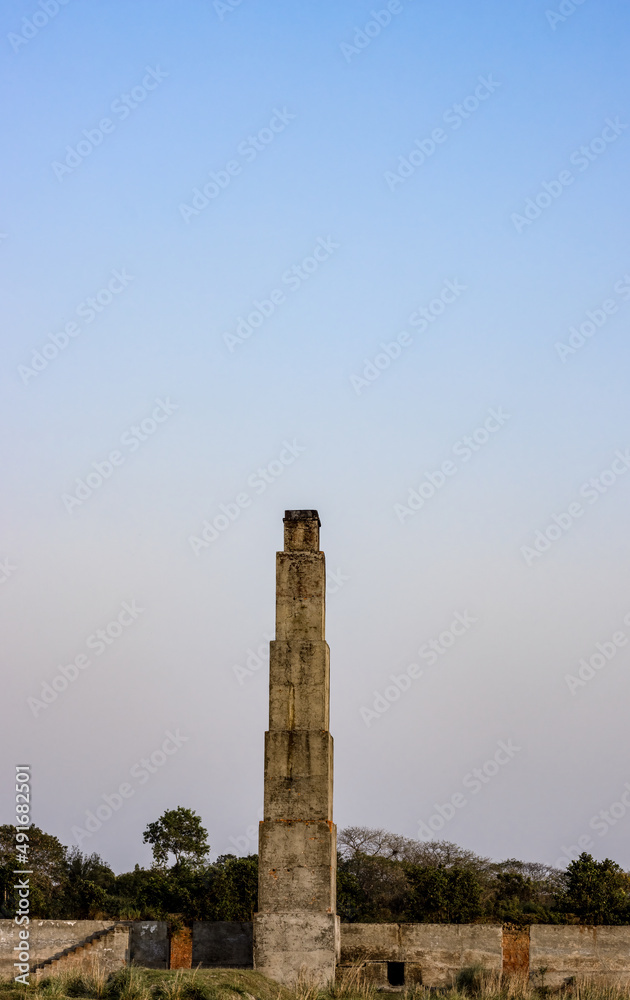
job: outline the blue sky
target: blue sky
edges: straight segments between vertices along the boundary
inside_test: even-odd
[[[262,750],[267,708],[266,665],[246,675],[235,670],[273,629],[274,563],[284,508],[318,508],[331,573],[328,611],[338,824],[383,827],[412,837],[460,787],[466,774],[493,757],[500,739],[522,747],[437,835],[496,858],[515,856],[555,863],[580,835],[592,838],[592,853],[630,865],[625,814],[599,833],[590,822],[624,792],[629,648],[621,644],[599,670],[587,662],[619,630],[627,632],[628,490],[623,454],[628,447],[628,136],[627,11],[608,1],[558,5],[408,1],[387,5],[308,3],[136,2],[42,4],[6,4],[1,14],[6,149],[0,235],[3,299],[2,369],[4,506],[0,550],[6,664],[3,736],[18,759],[28,750],[34,773],[35,821],[68,844],[87,815],[178,727],[185,741],[81,847],[97,851],[121,870],[149,857],[141,836],[145,824],[179,803],[202,813],[215,854],[241,846],[262,802]],[[370,722],[362,716],[426,643],[467,610],[476,624]],[[86,640],[133,601],[145,610],[44,709],[28,703],[86,648]],[[252,503],[205,549],[190,542],[245,490]],[[418,511],[396,509],[448,460],[457,466]],[[533,543],[574,502],[584,511],[537,553]],[[222,189],[193,215],[184,209],[213,177]],[[229,338],[251,313],[260,325],[240,344]],[[403,333],[411,340],[390,360],[382,352]],[[602,491],[589,501],[588,481],[603,474]],[[498,427],[483,433],[490,412],[507,414]],[[97,486],[77,504],[78,479]],[[469,459],[457,443],[477,433]],[[426,330],[409,320],[429,308]],[[8,785],[2,804],[8,821],[12,807]]]

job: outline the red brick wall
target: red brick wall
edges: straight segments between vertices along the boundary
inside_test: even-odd
[[[184,928],[178,932],[171,935],[170,946],[170,969],[191,968],[192,964],[192,933],[190,928]]]
[[[504,973],[519,973],[527,976],[529,972],[529,961],[530,939],[529,928],[523,928],[503,927],[503,964],[502,968]]]

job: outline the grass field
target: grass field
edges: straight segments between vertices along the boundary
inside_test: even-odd
[[[27,997],[37,1000],[161,1000],[384,1000],[383,993],[397,992],[403,1000],[431,1000],[431,996],[444,1000],[541,1000],[548,997],[556,997],[560,1000],[630,1000],[630,988],[600,983],[576,982],[554,993],[534,986],[524,980],[513,976],[500,981],[494,976],[488,976],[478,969],[463,970],[454,987],[437,991],[418,986],[412,989],[395,991],[381,990],[360,982],[357,972],[352,972],[328,990],[321,990],[303,983],[295,990],[289,990],[251,970],[223,969],[207,969],[162,971],[131,967],[109,976],[68,973],[46,978],[25,987],[10,980],[0,981],[0,1000],[23,1000]]]

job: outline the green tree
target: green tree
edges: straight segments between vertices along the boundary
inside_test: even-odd
[[[423,867],[419,865],[407,865],[406,870],[410,888],[407,904],[407,919],[422,922],[442,922],[457,923],[470,922],[481,915],[481,886],[477,874],[469,869],[457,866],[447,868],[441,865],[434,868]]]
[[[98,854],[84,855],[75,847],[68,852],[66,859],[66,875],[63,888],[63,904],[68,917],[76,919],[94,919],[100,914],[111,909],[112,901],[109,895],[115,888],[116,879],[114,873]]]
[[[566,875],[566,892],[565,901],[568,909],[577,915],[584,922],[595,924],[615,924],[628,919],[629,897],[630,884],[628,878],[618,864],[609,859],[599,862],[595,861],[590,854],[584,852],[568,865]]]
[[[31,891],[30,896],[31,912],[32,916],[44,919],[60,918],[63,914],[63,888],[66,876],[66,849],[56,837],[46,833],[36,826],[32,825],[26,829],[28,836],[28,869],[33,872],[29,877]],[[16,826],[3,824],[0,828],[0,887],[2,912],[8,917],[14,914],[16,907],[14,869],[25,868],[23,861],[19,860],[15,850]]]
[[[483,889],[484,914],[488,918],[500,923],[509,923],[521,926],[534,923],[566,923],[566,909],[558,911],[558,897],[564,894],[566,886],[565,874],[559,870],[538,862],[523,862],[513,858],[505,861],[492,864],[490,877]]]
[[[367,854],[357,850],[341,861],[341,877],[338,881],[338,896],[341,906],[340,912],[344,912],[344,907],[349,907],[352,914],[351,920],[365,922],[390,922],[400,919],[409,887],[403,865],[392,856],[383,856],[379,854]]]
[[[174,907],[169,878],[170,874],[169,870],[157,868],[142,869],[137,863],[133,871],[120,874],[116,879],[115,894],[118,901],[118,911],[121,915],[135,910],[135,919],[166,919],[169,912],[182,912],[177,900]]]
[[[233,855],[222,855],[213,865],[208,866],[206,883],[207,889],[207,919],[226,921],[251,921],[257,908],[258,892],[258,855],[250,855],[246,857],[237,857]]]
[[[368,910],[369,902],[356,874],[350,869],[351,862],[338,855],[337,876],[336,884],[337,888],[337,895],[336,904],[337,912],[343,922],[354,922],[361,921]]]
[[[195,867],[202,865],[210,849],[207,840],[207,831],[201,824],[201,818],[192,810],[181,807],[165,811],[158,820],[148,825],[143,835],[143,842],[151,844],[154,862],[157,867],[165,867],[170,854],[175,855],[175,867],[188,866]]]

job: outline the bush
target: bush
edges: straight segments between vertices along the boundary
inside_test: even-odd
[[[473,964],[460,970],[456,977],[456,988],[462,993],[468,996],[479,996],[482,992],[487,978],[487,974],[483,965],[479,964]]]
[[[565,900],[566,908],[577,915],[583,922],[595,924],[617,924],[627,922],[630,911],[630,881],[619,865],[609,859],[599,862],[595,861],[590,854],[584,853],[568,865],[566,876],[567,890]]]
[[[84,974],[79,973],[68,976],[64,984],[64,992],[67,997],[74,998],[98,998],[101,994],[101,985],[95,978]]]
[[[417,865],[407,865],[407,874],[410,884],[408,901],[407,918],[414,921],[461,923],[474,921],[481,913],[481,886],[477,876],[473,871],[455,866],[447,869],[441,865],[436,868],[428,868]]]
[[[130,966],[109,975],[103,991],[104,997],[108,1000],[148,1000],[149,994],[143,972],[136,967]]]
[[[163,981],[152,988],[152,994],[153,1000],[213,1000],[214,992],[209,985],[200,981],[196,981],[193,974],[193,978],[185,980],[181,975],[176,975],[174,979]]]

